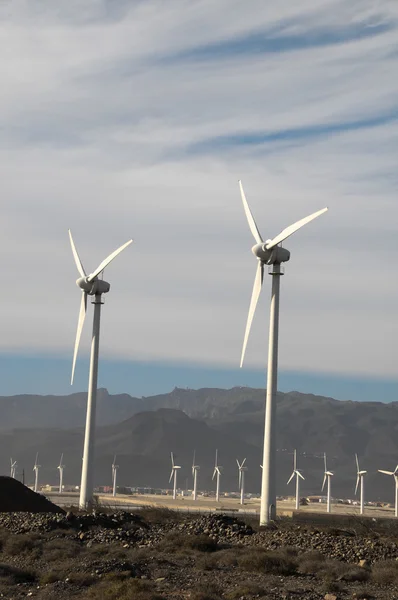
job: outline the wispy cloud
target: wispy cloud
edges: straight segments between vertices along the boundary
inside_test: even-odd
[[[24,2],[3,4],[0,13],[0,39],[7,52],[1,67],[2,91],[0,99],[1,252],[6,261],[3,276],[1,351],[71,353],[79,298],[66,231],[71,226],[84,260],[91,266],[131,235],[136,243],[106,272],[113,287],[104,307],[102,355],[125,359],[190,361],[197,364],[234,365],[238,360],[255,265],[250,249],[252,242],[240,203],[236,180],[241,177],[259,224],[267,235],[326,204],[330,213],[289,241],[292,257],[283,280],[280,360],[281,368],[396,376],[396,302],[398,287],[393,271],[397,256],[398,77],[398,8],[395,2],[320,0],[282,1],[271,5],[258,1],[157,1],[113,3],[90,0],[81,11],[81,3]],[[268,279],[247,353],[248,365],[265,364],[268,293]],[[83,350],[89,348],[85,331]]]

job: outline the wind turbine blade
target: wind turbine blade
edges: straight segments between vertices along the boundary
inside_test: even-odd
[[[174,474],[174,469],[172,469],[169,480],[169,484],[171,482]]]
[[[244,458],[241,465],[243,467],[246,461],[246,458]]]
[[[196,466],[195,465],[196,451],[197,450],[194,450],[193,459],[192,467]]]
[[[358,487],[360,480],[360,476],[358,475],[357,477],[355,489],[355,496],[357,493]]]
[[[216,449],[215,460],[215,468],[217,467],[218,463],[218,449]]]
[[[255,221],[251,212],[247,201],[245,195],[241,181],[239,179],[239,183],[242,200],[247,220],[252,234],[258,244],[263,243],[263,240],[255,222]]]
[[[282,242],[289,237],[294,233],[305,225],[313,220],[328,210],[328,208],[324,208],[300,220],[286,228],[278,235],[266,244],[266,248],[267,250],[271,249],[275,246]]]
[[[326,474],[325,473],[322,486],[321,491],[323,491],[327,478]]]
[[[236,459],[237,464],[240,471],[241,465],[242,464],[240,464],[238,459]]]
[[[87,279],[89,282],[91,281],[96,277],[108,266],[110,262],[128,246],[134,241],[131,239],[112,253],[106,258],[105,258],[93,273],[91,273]]]
[[[82,277],[86,277],[86,274],[83,266],[75,246],[70,228],[68,231],[72,250],[76,266],[81,276]]]
[[[297,470],[296,471],[297,474],[301,479],[305,480],[304,476]]]
[[[294,450],[294,471],[296,471],[297,467],[297,461],[296,454],[296,450]]]
[[[327,466],[326,457],[326,453],[324,453],[324,459],[325,473],[327,472]]]
[[[243,365],[244,358],[247,344],[254,315],[258,300],[261,290],[263,281],[264,267],[261,261],[258,261],[250,305],[249,310],[246,327],[241,357],[240,367],[244,366]]]
[[[288,485],[292,480],[294,478],[295,472],[294,470],[288,481],[287,482]]]
[[[82,291],[82,296],[79,315],[75,343],[72,365],[71,382],[72,386],[74,378],[75,367],[78,351],[81,335],[85,319],[87,307],[87,293]]]
[[[389,475],[394,475],[395,473],[390,471],[382,470],[377,470],[381,473]]]
[[[213,472],[212,480],[214,480],[215,477],[217,472],[216,467]]]
[[[359,467],[359,463],[357,454],[355,454],[357,468],[357,472],[359,472],[360,468]]]
[[[61,454],[60,462],[60,466],[62,466],[63,460],[63,454]]]

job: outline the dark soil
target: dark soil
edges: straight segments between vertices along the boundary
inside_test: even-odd
[[[0,476],[0,512],[18,512],[43,513],[64,513],[63,509],[55,505],[40,494],[34,492],[17,480],[13,478],[5,476]]]
[[[181,516],[171,511],[153,508],[133,513],[52,514],[0,513],[0,597],[17,599],[29,597],[54,600],[102,598],[109,600],[159,600],[166,598],[177,600],[248,600],[254,598],[277,600],[365,599],[388,600],[398,599],[398,536],[393,528],[389,532],[370,529],[317,528],[283,520],[260,532],[255,524],[246,523],[235,518],[217,514],[205,516]]]

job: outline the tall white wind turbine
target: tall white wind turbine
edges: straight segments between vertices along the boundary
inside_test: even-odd
[[[38,452],[36,455],[35,463],[33,469],[34,473],[35,471],[35,476],[34,491],[37,492],[38,492],[38,486],[39,470],[40,466],[38,463]]]
[[[83,457],[79,504],[81,508],[86,508],[93,496],[93,482],[95,423],[98,368],[100,322],[101,304],[103,304],[102,295],[109,292],[110,284],[99,277],[112,260],[128,246],[133,242],[130,240],[105,258],[93,272],[87,276],[75,246],[70,229],[69,234],[72,251],[77,269],[80,275],[76,282],[82,293],[72,366],[71,385],[73,382],[75,367],[79,344],[87,308],[87,295],[93,296],[94,311],[91,350],[88,391],[86,422]]]
[[[326,453],[324,453],[324,468],[325,466],[324,477],[322,487],[322,492],[324,489],[324,487],[327,480],[327,512],[330,513],[331,511],[331,478],[333,475],[333,473],[327,469]]]
[[[212,477],[213,481],[216,476],[216,499],[217,503],[219,501],[220,485],[220,480],[222,467],[218,464],[218,450],[216,450],[215,461],[215,465]]]
[[[282,242],[302,227],[325,212],[327,207],[310,215],[289,226],[273,239],[267,239],[264,243],[251,212],[245,196],[241,182],[239,182],[242,201],[251,232],[256,242],[252,250],[258,262],[248,316],[244,339],[240,366],[243,365],[245,352],[256,307],[262,286],[265,265],[269,265],[269,273],[272,277],[272,288],[270,312],[269,346],[268,351],[268,366],[265,413],[265,422],[263,456],[263,466],[260,517],[260,524],[265,525],[276,517],[276,451],[275,428],[275,410],[277,386],[278,339],[279,319],[280,278],[283,274],[281,264],[290,260],[290,252],[281,246]]]
[[[238,466],[239,474],[239,479],[240,499],[240,505],[244,505],[245,482],[245,471],[247,471],[247,466],[245,466],[246,458],[244,458],[241,464],[237,458],[236,461]]]
[[[288,484],[291,482],[294,477],[296,477],[296,499],[295,506],[296,510],[299,510],[300,502],[300,479],[305,480],[305,479],[297,467],[297,454],[295,449],[294,452],[294,462],[293,471],[287,483]]]
[[[112,466],[112,477],[113,497],[117,496],[116,495],[117,483],[117,471],[119,467],[116,463],[116,456],[115,454]]]
[[[194,451],[192,468],[193,484],[193,500],[195,501],[197,498],[197,484],[198,472],[200,468],[196,463],[196,452]]]
[[[16,476],[16,472],[17,460],[13,461],[11,457],[10,460],[10,476],[11,478],[15,478]]]
[[[381,473],[392,476],[394,477],[395,491],[395,517],[398,517],[398,465],[397,465],[394,471],[378,470]]]
[[[359,462],[357,454],[355,454],[357,470],[357,477],[355,489],[355,495],[357,494],[358,486],[360,487],[360,514],[362,515],[364,512],[364,477],[367,472],[368,471],[361,471],[360,469]]]
[[[59,471],[59,493],[61,494],[63,490],[63,473],[65,466],[63,463],[63,454],[61,454],[60,462],[57,468]]]
[[[181,469],[181,466],[176,465],[174,462],[174,456],[172,451],[171,454],[171,458],[172,468],[169,480],[169,484],[173,478],[173,499],[176,499],[177,495],[177,477],[178,469]]]

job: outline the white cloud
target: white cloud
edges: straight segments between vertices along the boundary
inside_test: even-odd
[[[115,13],[111,3],[91,1],[81,13],[79,3],[12,3],[1,12],[0,39],[8,51],[0,69],[3,93],[0,99],[0,174],[2,183],[1,250],[4,259],[2,307],[3,319],[1,350],[71,353],[80,299],[66,231],[70,225],[87,269],[95,266],[108,252],[132,236],[136,243],[105,272],[113,287],[104,307],[102,355],[118,357],[179,360],[232,365],[238,362],[255,265],[250,249],[252,242],[240,203],[236,180],[241,176],[254,213],[265,236],[326,204],[331,211],[288,242],[292,256],[282,283],[280,367],[295,369],[396,376],[396,317],[397,203],[398,113],[396,106],[398,87],[397,8],[395,2],[286,1],[271,5],[260,2],[182,2],[166,3],[153,1],[129,3]],[[335,34],[336,42],[271,53],[233,52],[189,60],[195,48],[240,39],[262,31],[276,31],[279,25],[283,35]],[[263,365],[266,357],[269,284],[268,278],[247,353],[247,364]],[[239,135],[288,131],[301,130],[302,134],[261,145],[243,145],[233,141]],[[386,29],[368,37],[341,40],[338,35],[352,27],[376,29],[383,22]],[[347,124],[340,132],[326,134],[328,125]],[[369,126],[349,127],[350,123],[369,120]],[[305,135],[315,128],[323,128],[323,135]],[[220,146],[219,137],[233,140]],[[88,325],[83,346],[88,349]]]

